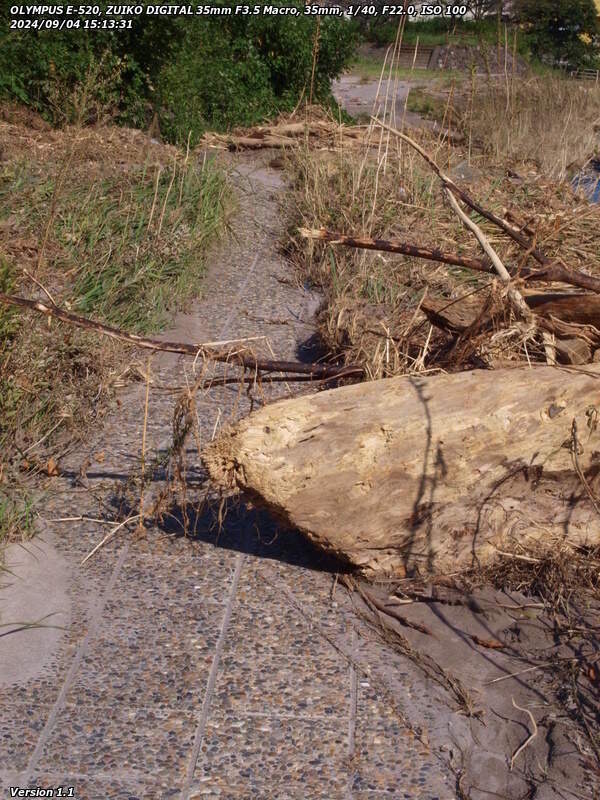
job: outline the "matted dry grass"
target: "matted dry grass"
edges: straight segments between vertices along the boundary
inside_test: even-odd
[[[16,108],[3,108],[0,117],[0,290],[42,300],[139,333],[155,331],[163,327],[177,308],[200,292],[206,250],[223,229],[230,204],[227,177],[217,166],[188,152],[152,141],[142,132],[108,126],[51,129],[36,116]],[[37,475],[57,475],[59,458],[90,425],[97,424],[106,412],[115,387],[126,379],[129,348],[96,334],[66,328],[56,321],[29,319],[26,314],[3,306],[0,310],[0,540],[25,526],[14,522],[29,517],[20,512],[32,506],[25,487]]]
[[[290,251],[303,276],[323,289],[327,303],[320,317],[320,331],[327,348],[346,361],[362,363],[373,378],[418,371],[490,365],[501,361],[546,360],[540,341],[529,343],[526,353],[522,347],[503,341],[493,348],[472,347],[454,366],[439,359],[450,339],[441,331],[432,329],[418,309],[424,294],[454,301],[475,296],[480,305],[498,295],[499,285],[493,277],[402,255],[354,250],[302,239],[294,228],[325,228],[343,234],[405,241],[475,257],[482,255],[477,242],[455,216],[445,200],[440,182],[416,153],[375,128],[371,136],[379,137],[380,145],[358,152],[341,148],[321,154],[300,147],[289,158],[296,189],[292,199],[294,225],[290,238]],[[469,160],[466,148],[451,146],[428,131],[410,132],[433,156],[440,167],[486,207],[500,216],[508,215],[549,257],[559,259],[572,268],[600,275],[600,258],[593,244],[600,230],[600,209],[574,193],[570,186],[547,177],[530,163],[496,163],[482,152]],[[512,267],[536,266],[526,253],[492,224],[472,214],[503,262]],[[465,185],[459,177],[467,171],[470,179]]]

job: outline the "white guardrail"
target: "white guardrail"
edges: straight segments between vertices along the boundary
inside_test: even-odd
[[[579,69],[570,71],[570,77],[581,80],[589,80],[594,81],[599,84],[600,80],[600,70],[588,69]]]

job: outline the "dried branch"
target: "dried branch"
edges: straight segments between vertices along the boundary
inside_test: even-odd
[[[466,268],[474,271],[492,273],[491,263],[485,259],[472,258],[442,251],[436,248],[429,248],[396,240],[385,240],[362,237],[348,236],[323,229],[310,229],[300,228],[299,232],[303,238],[323,241],[333,244],[354,248],[396,253]]]
[[[510,770],[512,771],[516,759],[536,737],[538,732],[538,728],[534,717],[530,710],[519,706],[515,701],[514,698],[511,698],[513,706],[517,709],[528,715],[532,724],[532,731],[528,737],[515,751],[511,757],[510,764]]]
[[[155,351],[171,352],[223,363],[232,363],[242,367],[262,372],[285,372],[319,379],[326,378],[359,377],[364,374],[363,368],[356,365],[341,367],[259,358],[255,356],[247,350],[238,348],[220,351],[215,350],[203,344],[163,341],[141,337],[72,313],[55,306],[0,292],[0,303],[7,305],[25,308],[60,320],[69,324],[123,341],[138,347]]]
[[[524,300],[522,295],[515,287],[510,285],[511,277],[503,263],[481,229],[460,207],[452,192],[447,187],[445,191],[451,206],[466,227],[471,231],[490,260],[503,283],[507,286],[507,295],[516,314],[528,322],[533,328],[535,325],[533,315]]]
[[[466,256],[395,239],[386,240],[345,234],[325,229],[312,229],[300,228],[299,233],[304,238],[352,248],[395,253],[443,263],[493,275],[494,270],[490,260]],[[518,277],[526,281],[538,281],[544,283],[560,282],[600,293],[600,280],[596,277],[569,270],[560,264],[550,263],[543,269],[522,268],[517,272],[512,268],[507,268],[512,277]]]
[[[388,125],[375,117],[370,117],[374,122],[406,142],[420,154],[438,176],[446,188],[459,198],[471,209],[494,224],[529,253],[544,269],[534,272],[530,277],[548,282],[563,282],[600,293],[600,278],[582,272],[569,269],[562,264],[553,261],[544,253],[535,247],[531,239],[504,219],[483,207],[442,171],[430,155],[415,141],[404,133]]]
[[[430,629],[420,623],[410,620],[396,611],[380,600],[358,583],[354,583],[355,587],[368,606],[373,607],[383,614],[393,618],[398,621],[401,625],[418,631],[427,635],[433,635]]]

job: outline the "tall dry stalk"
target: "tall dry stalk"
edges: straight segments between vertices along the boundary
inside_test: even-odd
[[[314,40],[313,45],[312,62],[309,97],[309,105],[312,105],[313,101],[314,81],[318,56],[319,47],[320,25],[320,17],[317,15]]]
[[[516,73],[513,79],[507,78],[477,82],[472,105],[473,113],[464,115],[465,136],[471,128],[472,138],[480,143],[497,160],[518,162],[533,161],[549,178],[561,180],[567,177],[567,166],[573,163],[584,163],[597,149],[597,133],[595,129],[600,115],[600,88],[593,83],[587,84],[556,75],[519,77]]]

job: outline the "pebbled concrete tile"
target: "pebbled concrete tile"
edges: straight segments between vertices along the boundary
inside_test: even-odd
[[[144,709],[105,707],[100,708],[94,703],[80,702],[76,704],[67,704],[60,713],[56,727],[43,750],[38,766],[39,774],[60,772],[69,775],[77,775],[96,780],[114,780],[129,783],[145,783],[149,780],[179,785],[185,774],[186,764],[193,741],[195,726],[194,715],[181,710],[167,711]]]
[[[275,715],[283,715],[338,718],[344,718],[347,713],[347,669],[338,662],[321,660],[294,661],[288,657],[258,656],[251,664],[245,663],[237,655],[224,656],[213,703],[214,710],[224,709],[239,712],[262,712]]]
[[[303,720],[284,720],[265,717],[250,717],[227,714],[213,717],[207,727],[201,751],[202,761],[197,765],[191,797],[244,797],[253,798],[272,797],[309,798],[326,796],[333,800],[344,797],[348,775],[346,763],[346,725],[335,721]]]
[[[231,647],[245,656],[266,654],[281,655],[287,654],[292,658],[299,658],[303,661],[321,657],[330,660],[340,661],[333,647],[312,626],[313,606],[307,603],[304,610],[309,613],[302,613],[288,602],[280,587],[249,580],[245,570],[236,597],[236,601],[225,649],[227,653]],[[348,622],[337,615],[337,608],[332,608],[320,622],[333,630],[345,630]]]
[[[146,619],[149,613],[163,611],[190,617],[195,613],[206,616],[207,610],[212,609],[211,613],[218,613],[218,608],[227,600],[227,588],[232,579],[234,568],[232,557],[207,548],[200,554],[192,555],[188,553],[186,558],[147,555],[136,550],[131,552],[115,583],[112,597],[107,601],[106,615],[109,619],[116,615],[119,619],[130,616],[132,621],[138,618]]]
[[[73,800],[139,800],[165,800],[177,797],[180,789],[169,782],[163,783],[158,779],[154,780],[148,775],[148,781],[143,783],[122,781],[115,777],[106,777],[102,779],[89,779],[81,776],[58,773],[43,773],[35,776],[29,784],[29,788],[37,787],[57,790],[61,788],[63,797],[69,798],[68,791],[73,791]]]
[[[25,769],[50,712],[50,706],[39,705],[34,699],[27,701],[3,703],[0,719],[0,769],[19,772]]]
[[[306,795],[306,790],[302,784],[292,784],[288,783],[283,786],[278,786],[276,790],[277,794],[272,794],[270,788],[259,788],[255,785],[251,786],[244,785],[223,789],[218,786],[203,786],[196,787],[190,796],[190,800],[204,800],[204,798],[219,798],[219,800],[272,800],[276,798],[280,800],[347,800],[348,794],[340,788],[312,789],[310,794]]]
[[[426,738],[422,741],[413,730],[409,729],[402,718],[373,688],[367,680],[363,678],[358,680],[358,694],[352,786],[353,792],[395,792],[398,798],[431,797],[447,797],[450,790],[447,780],[447,771],[431,751]]]
[[[199,606],[187,612],[182,608],[156,610],[140,607],[138,616],[119,614],[113,605],[114,617],[103,624],[84,657],[77,677],[66,699],[74,702],[85,701],[108,705],[117,703],[132,706],[193,709],[201,702],[219,631],[220,617],[212,614],[213,608],[203,610]]]

